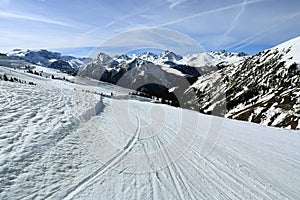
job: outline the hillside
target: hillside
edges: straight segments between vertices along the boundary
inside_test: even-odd
[[[298,199],[300,183],[298,176],[300,167],[298,160],[300,159],[298,151],[300,147],[298,131],[285,130],[257,125],[250,123],[204,115],[197,112],[155,103],[143,98],[128,95],[129,90],[110,84],[76,76],[75,84],[67,81],[42,77],[26,73],[21,69],[6,68],[0,65],[0,73],[7,73],[19,79],[33,81],[36,85],[27,84],[0,80],[0,101],[2,106],[0,110],[0,199]],[[114,96],[108,95],[113,90]]]
[[[193,96],[191,102],[198,105],[200,112],[207,113],[211,113],[215,107],[223,109],[218,111],[220,114],[230,118],[253,122],[266,125],[295,129],[300,129],[300,69],[299,65],[300,61],[299,56],[300,38],[296,38],[292,40],[248,58],[243,62],[236,66],[232,65],[213,73],[199,77],[198,81],[191,86],[185,93],[185,95]]]

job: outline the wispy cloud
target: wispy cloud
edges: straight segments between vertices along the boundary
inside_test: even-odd
[[[252,35],[251,35],[243,40],[239,41],[239,42],[234,44],[227,47],[227,49],[231,49],[233,48],[237,50],[239,50],[248,46],[259,40],[264,37],[270,32],[274,30],[275,28],[279,27],[288,21],[300,15],[300,12],[297,12],[287,16],[280,21],[273,25],[272,26],[266,27],[266,29],[259,31]]]
[[[141,9],[140,9],[135,12],[131,12],[131,13],[120,17],[106,24],[103,28],[106,29],[111,27],[115,25],[117,25],[121,22],[132,25],[132,22],[131,24],[130,19],[134,18],[137,19],[141,18],[149,20],[151,20],[155,19],[159,17],[159,15],[153,15],[145,14],[152,8],[146,8],[148,9],[143,8]],[[134,24],[135,26],[137,25],[135,24]]]
[[[99,28],[97,27],[95,28],[94,28],[84,33],[84,35],[88,35],[93,33],[99,30]]]
[[[204,16],[204,15],[216,13],[228,10],[234,8],[239,7],[243,5],[246,5],[261,2],[267,0],[254,0],[250,1],[234,4],[227,6],[219,8],[209,10],[197,13],[198,14],[195,14],[180,18],[176,20],[171,21],[163,24],[161,24],[155,27],[160,27],[167,26],[175,24],[182,22],[186,20],[192,19],[196,17]]]
[[[5,18],[10,18],[17,19],[28,20],[33,21],[46,23],[51,24],[59,25],[61,26],[72,27],[71,25],[64,22],[54,20],[40,16],[36,16],[23,14],[9,13],[11,12],[0,11],[0,17]]]
[[[96,46],[116,34],[138,28],[148,27],[157,28],[169,28],[187,35],[201,44],[209,51],[213,51],[216,47],[224,49],[229,46],[234,46],[228,49],[235,51],[239,48],[246,52],[255,48],[261,50],[298,35],[300,30],[299,22],[300,18],[299,14],[292,20],[281,22],[293,13],[299,12],[300,1],[290,0],[286,1],[268,0],[229,0],[225,1],[217,0],[213,1],[209,0],[165,0],[143,1],[136,0],[112,2],[108,2],[96,0],[91,0],[87,3],[83,1],[76,1],[76,6],[70,6],[69,0],[19,0],[0,0],[0,15],[1,31],[8,31],[1,33],[0,50],[5,46],[15,48],[22,46],[45,48],[49,47],[90,46]],[[178,41],[164,37],[165,31],[153,34],[149,30],[141,32],[137,31],[128,33],[142,40],[137,42],[132,38],[130,43],[140,44],[144,41],[148,42],[146,46],[160,45],[165,41],[172,43],[178,46]],[[19,37],[16,33],[22,33],[23,37]],[[126,36],[122,35],[118,40]]]
[[[147,48],[151,48],[169,50],[179,53],[184,55],[189,53],[202,52],[204,49],[199,43],[188,36],[176,31],[163,28],[137,28],[139,29],[134,29],[120,33],[109,39],[103,42],[98,48],[103,50],[107,53],[113,55],[118,54],[122,54],[133,50]]]
[[[173,8],[187,1],[188,0],[166,0],[170,3],[171,3],[169,7],[170,8],[172,9]]]
[[[245,0],[243,0],[243,2],[239,9],[239,10],[234,18],[231,23],[229,27],[223,35],[220,41],[215,49],[218,49],[224,42],[226,38],[234,28],[235,28],[240,17],[244,12],[245,10],[247,1]]]
[[[152,20],[160,18],[159,17],[159,15],[152,15],[142,14],[139,16],[147,20]]]
[[[110,22],[104,26],[104,28],[108,28],[120,22],[123,22],[132,17],[138,14],[139,13],[141,12],[139,12],[137,13],[131,14],[123,16],[117,19]]]

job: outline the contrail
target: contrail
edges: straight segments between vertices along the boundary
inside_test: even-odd
[[[137,15],[138,14],[142,12],[137,12],[137,13],[126,15],[119,18],[113,21],[112,21],[106,25],[105,24],[104,28],[108,28],[117,23],[122,21],[126,21],[125,20]]]
[[[205,15],[219,12],[231,9],[236,7],[240,7],[241,6],[255,3],[264,1],[266,0],[254,0],[252,1],[247,1],[245,4],[244,2],[242,3],[234,4],[220,8],[210,10],[202,12],[195,14],[189,16],[183,17],[179,19],[168,22],[157,26],[154,26],[157,28],[174,24],[190,19],[201,16]]]
[[[167,0],[172,4],[168,7],[172,9],[173,8],[179,5],[180,4],[181,4],[187,1],[185,0],[174,0],[176,1],[172,0]]]
[[[280,22],[270,27],[266,27],[268,28],[264,30],[251,35],[243,40],[239,42],[229,46],[226,49],[236,48],[238,50],[250,45],[251,44],[252,44],[258,40],[264,37],[266,33],[272,30],[281,25],[287,21],[288,21],[300,15],[300,12],[297,12],[288,16]]]
[[[215,49],[219,48],[224,42],[226,37],[235,27],[240,17],[243,13],[246,7],[246,5],[247,1],[245,0],[243,0],[243,2],[241,6],[241,8],[231,23],[229,28],[227,30],[223,35],[222,39],[221,40]]]
[[[39,16],[32,16],[21,14],[23,15],[19,14],[11,13],[3,11],[0,11],[0,17],[9,18],[20,19],[33,21],[46,23],[58,25],[62,26],[71,27],[73,27],[72,26],[68,24],[63,22],[50,19]]]

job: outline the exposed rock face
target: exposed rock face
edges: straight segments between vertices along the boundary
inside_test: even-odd
[[[48,66],[50,68],[57,69],[63,72],[69,73],[73,73],[77,71],[77,69],[74,69],[69,63],[65,61],[59,60],[60,61],[56,61],[52,63]]]

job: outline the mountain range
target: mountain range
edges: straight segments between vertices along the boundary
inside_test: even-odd
[[[158,55],[148,52],[136,54],[111,56],[100,52],[95,59],[87,58],[76,58],[45,50],[33,51],[16,49],[9,53],[1,54],[0,65],[37,65],[59,70],[63,72],[76,74],[87,77],[135,90],[134,94],[148,97],[164,103],[168,103],[175,106],[195,110],[203,113],[241,120],[272,126],[293,129],[300,129],[300,56],[300,36],[252,56],[244,53],[231,53],[224,50],[216,52],[207,52],[182,56],[167,50]]]
[[[230,53],[225,51],[213,52],[207,52],[185,56],[181,56],[169,51],[165,51],[159,55],[150,53],[134,54],[130,56],[124,55],[111,57],[101,52],[97,58],[90,63],[81,68],[79,75],[93,78],[99,80],[112,83],[124,87],[136,90],[139,95],[160,99],[167,101],[176,106],[199,111],[206,114],[210,114],[272,126],[293,129],[300,129],[300,70],[299,66],[300,60],[299,54],[300,46],[300,37],[298,37],[272,48],[251,56],[242,53]]]
[[[72,73],[77,72],[79,67],[86,63],[90,62],[92,60],[85,58],[78,58],[71,56],[66,55],[62,55],[61,53],[49,51],[47,50],[37,50],[39,51],[28,50],[14,49],[13,51],[6,54],[5,55],[12,59],[19,60],[27,62],[31,64],[35,64],[41,66],[60,70],[63,72]]]

